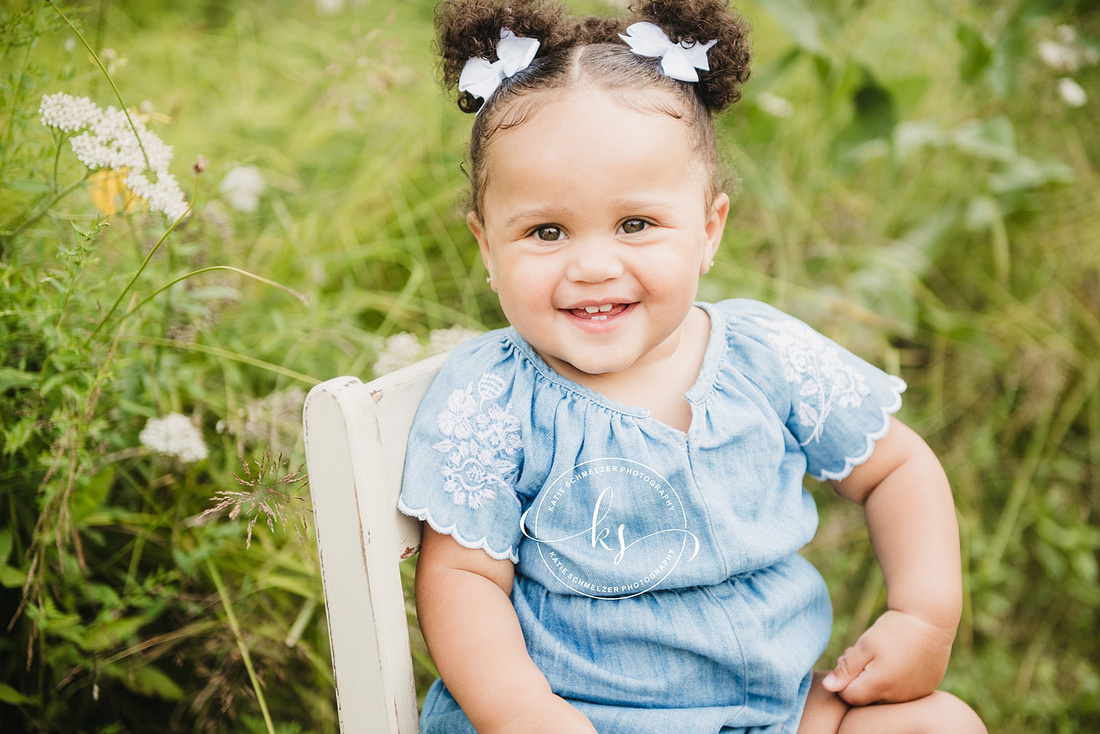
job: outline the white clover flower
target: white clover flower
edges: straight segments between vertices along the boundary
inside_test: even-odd
[[[757,104],[762,110],[768,114],[778,118],[785,118],[789,117],[793,114],[794,110],[793,104],[788,100],[768,92],[763,92],[756,97]]]
[[[1071,107],[1078,108],[1083,106],[1087,103],[1088,99],[1086,92],[1076,81],[1071,78],[1066,77],[1059,80],[1058,85],[1058,90],[1059,94],[1065,103]]]
[[[139,120],[134,119],[132,127],[124,111],[111,107],[103,110],[86,97],[75,98],[63,93],[44,96],[40,108],[42,124],[68,132],[80,132],[69,143],[80,161],[90,169],[111,169],[126,173],[126,185],[134,193],[147,201],[151,210],[164,212],[170,219],[179,219],[188,209],[185,197],[176,180],[168,171],[173,149],[162,141]]]
[[[239,211],[250,213],[258,209],[260,196],[265,188],[263,177],[259,169],[254,166],[237,166],[229,171],[221,183],[220,190],[225,195],[230,206]]]
[[[175,457],[186,463],[192,463],[206,459],[208,452],[200,431],[187,417],[178,413],[170,413],[162,418],[150,418],[138,437],[143,446],[157,453]]]
[[[345,4],[344,0],[315,0],[316,6],[319,13],[328,15],[337,13],[343,9]]]

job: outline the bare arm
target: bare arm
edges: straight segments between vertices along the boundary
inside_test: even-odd
[[[550,686],[527,653],[522,632],[510,599],[515,567],[509,560],[495,560],[481,550],[463,548],[450,536],[437,533],[425,524],[417,569],[416,592],[418,614],[423,634],[443,681],[478,732],[595,732],[586,718],[550,690]]]
[[[909,700],[929,694],[943,678],[961,613],[962,599],[958,528],[949,484],[940,463],[924,440],[895,418],[886,437],[878,441],[871,459],[853,470],[847,478],[832,483],[840,495],[863,505],[870,536],[886,582],[888,611],[844,655],[824,684],[852,704]]]

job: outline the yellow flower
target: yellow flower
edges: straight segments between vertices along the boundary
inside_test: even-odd
[[[101,169],[96,171],[89,176],[87,187],[93,203],[99,211],[106,215],[112,215],[120,211],[132,212],[141,210],[144,201],[125,186],[125,179],[129,169],[124,167],[118,170],[108,169]]]

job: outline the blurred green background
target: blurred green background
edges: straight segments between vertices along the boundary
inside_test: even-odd
[[[430,50],[432,0],[90,0],[57,4],[97,53],[128,108],[175,150],[171,169],[196,206],[180,226],[128,202],[110,175],[89,176],[63,137],[38,119],[42,95],[62,92],[120,106],[107,76],[51,3],[5,0],[0,11],[0,355],[0,726],[4,732],[334,732],[338,725],[298,420],[304,392],[315,382],[344,373],[371,378],[503,323],[464,220],[463,150],[471,122],[437,89]],[[997,733],[1100,731],[1100,180],[1100,5],[1092,0],[755,0],[739,5],[754,27],[755,68],[744,98],[720,123],[723,146],[740,188],[717,265],[702,281],[701,298],[756,297],[793,313],[911,384],[902,416],[939,452],[954,486],[962,535],[966,608],[945,687],[968,700]],[[883,609],[885,595],[859,512],[819,488],[822,528],[807,552],[830,582],[838,619],[825,666]],[[207,455],[197,460],[154,441],[147,422],[177,412]],[[431,661],[414,633],[419,683],[432,680]],[[619,12],[594,0],[575,0],[577,12]],[[197,179],[188,169],[201,154],[209,163]]]

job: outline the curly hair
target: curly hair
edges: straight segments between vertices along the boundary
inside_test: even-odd
[[[749,25],[722,0],[644,0],[629,7],[630,18],[573,18],[562,3],[551,0],[445,0],[436,8],[436,49],[444,89],[454,90],[467,60],[476,57],[496,61],[496,47],[504,28],[521,37],[537,38],[541,46],[529,67],[506,80],[485,100],[463,91],[457,95],[459,109],[478,114],[472,129],[467,171],[471,186],[470,208],[480,216],[486,149],[495,133],[522,123],[545,94],[586,84],[606,91],[625,105],[658,110],[684,121],[694,148],[711,175],[710,189],[717,190],[717,169],[713,117],[736,102],[750,73]],[[691,84],[665,76],[658,59],[636,55],[619,37],[631,23],[643,21],[658,25],[672,42],[686,45],[717,41],[707,54],[709,69],[698,71],[699,81]]]

